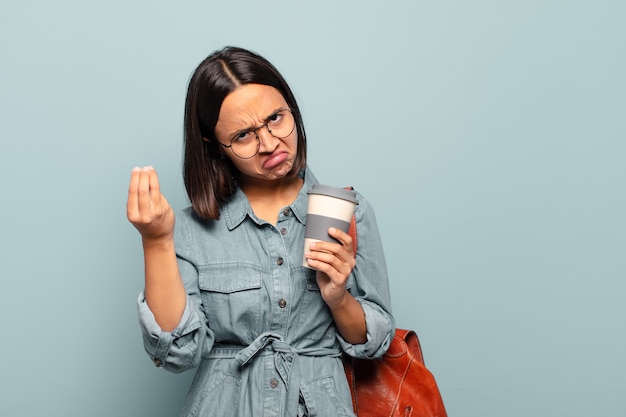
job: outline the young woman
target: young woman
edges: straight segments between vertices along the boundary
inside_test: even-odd
[[[176,216],[160,191],[156,171],[151,167],[132,169],[126,215],[142,236],[145,265],[145,289],[137,300],[145,348],[156,366],[175,372],[198,368],[181,416],[353,416],[350,394],[340,357],[342,351],[354,357],[373,358],[381,356],[387,349],[395,331],[391,312],[387,272],[380,238],[372,208],[359,193],[355,212],[359,241],[355,260],[351,236],[331,227],[328,232],[338,243],[320,242],[304,249],[307,192],[317,181],[306,164],[306,138],[300,111],[290,88],[275,67],[261,56],[244,49],[229,47],[212,54],[199,65],[189,83],[185,112],[184,182],[192,205]],[[304,252],[310,268],[301,266]]]

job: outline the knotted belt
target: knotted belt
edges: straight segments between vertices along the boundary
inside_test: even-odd
[[[298,356],[311,356],[320,357],[324,356],[335,357],[340,357],[342,352],[338,349],[321,348],[295,349],[285,342],[281,335],[271,332],[261,333],[249,346],[230,346],[216,345],[207,358],[229,358],[234,359],[243,367],[247,366],[256,356],[274,355],[274,365],[287,390],[287,415],[296,416],[297,412],[301,381],[301,374],[299,370]]]

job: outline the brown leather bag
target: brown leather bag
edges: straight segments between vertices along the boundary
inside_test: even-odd
[[[351,389],[354,412],[359,417],[448,417],[434,375],[425,367],[421,348],[417,334],[411,330],[397,329],[388,351],[380,359],[363,359],[351,358],[344,354],[344,364],[346,376]],[[353,245],[355,253],[357,244],[356,221],[353,215],[349,233],[353,240]]]
[[[432,374],[424,365],[423,358],[418,338],[414,331],[401,329],[397,329],[389,349],[381,359],[356,359],[344,355],[344,363],[346,375],[350,386],[355,414],[360,417],[448,417],[436,382]]]

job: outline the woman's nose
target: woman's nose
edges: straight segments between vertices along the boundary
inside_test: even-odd
[[[255,133],[256,134],[260,144],[259,151],[261,153],[269,153],[275,150],[281,140],[271,134],[268,125],[264,125],[257,129]]]

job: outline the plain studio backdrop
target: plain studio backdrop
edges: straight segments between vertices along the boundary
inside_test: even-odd
[[[2,230],[0,234],[0,416],[175,416],[194,373],[175,375],[155,368],[143,350],[134,301],[143,285],[143,265],[139,235],[125,219],[125,203],[131,168],[151,164],[159,171],[163,191],[177,211],[188,205],[181,178],[182,118],[186,85],[195,66],[211,52],[228,44],[245,47],[265,55],[283,72],[301,105],[309,140],[309,163],[322,183],[356,187],[374,204],[386,251],[397,326],[416,330],[421,339],[427,365],[436,376],[450,416],[479,417],[626,415],[626,91],[625,4],[622,0],[440,1],[118,1],[3,1],[0,8],[0,185]]]

